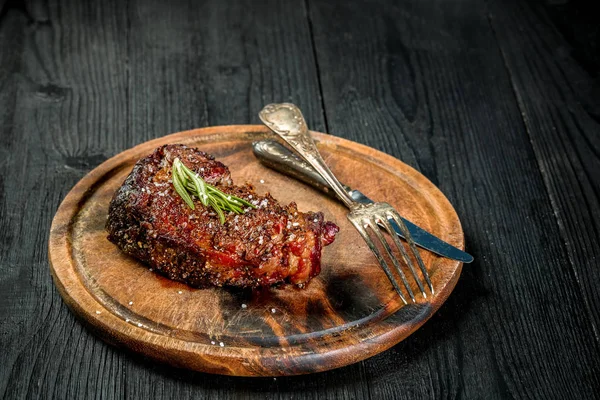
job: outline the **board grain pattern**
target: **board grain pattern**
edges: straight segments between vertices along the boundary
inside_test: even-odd
[[[436,290],[434,295],[426,299],[419,296],[417,303],[406,305],[402,303],[366,245],[345,217],[347,210],[340,204],[308,187],[264,167],[252,154],[251,141],[273,136],[264,126],[249,125],[205,128],[171,135],[139,145],[110,159],[91,172],[73,188],[59,208],[51,228],[49,254],[53,276],[61,294],[71,309],[106,340],[176,366],[219,374],[253,376],[293,375],[326,370],[356,362],[385,350],[405,338],[426,321],[448,297],[460,275],[461,263],[424,252],[422,256]],[[157,147],[169,143],[182,143],[202,149],[230,166],[234,181],[254,181],[259,192],[267,190],[285,203],[295,201],[301,210],[321,210],[342,229],[334,244],[323,250],[323,272],[304,290],[287,287],[250,292],[216,288],[200,290],[160,277],[126,255],[106,239],[105,225],[109,201],[137,161]],[[314,133],[328,162],[342,179],[362,188],[374,198],[387,200],[409,219],[459,248],[465,247],[460,222],[450,203],[426,178],[401,162],[373,149],[331,136]],[[359,177],[354,172],[358,170],[364,171]],[[412,290],[419,292],[413,281]]]

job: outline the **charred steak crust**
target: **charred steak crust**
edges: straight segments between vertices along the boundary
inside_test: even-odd
[[[334,223],[325,221],[322,212],[299,212],[294,202],[284,207],[268,194],[259,197],[251,185],[234,186],[228,168],[209,154],[183,145],[166,145],[156,149],[152,154],[140,160],[115,194],[110,204],[107,225],[108,239],[126,253],[144,262],[152,269],[171,279],[183,282],[195,287],[221,286],[254,287],[268,286],[282,282],[288,282],[302,287],[319,273],[322,247],[332,243],[339,229]],[[176,192],[170,180],[172,162],[176,157],[206,181],[226,193],[235,195],[257,205],[255,209],[247,208],[245,213],[240,215],[229,213],[222,225],[213,210],[195,201],[195,210],[190,209]]]

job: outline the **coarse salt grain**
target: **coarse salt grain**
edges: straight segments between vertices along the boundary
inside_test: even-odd
[[[219,343],[220,347],[224,347],[226,345],[222,342]]]
[[[266,182],[262,179],[260,181],[261,184]]]
[[[217,343],[215,341],[211,341],[211,344],[214,345]]]
[[[101,314],[101,311],[96,311],[96,314]]]
[[[178,292],[178,294],[182,294],[183,293],[180,289]]]
[[[299,226],[299,223],[298,222],[294,222],[293,224],[292,222],[292,226],[297,227],[295,226]]]
[[[271,313],[276,313],[276,309],[274,308],[272,308],[271,311]]]
[[[133,305],[133,301],[129,301],[128,305],[129,303],[129,305]]]
[[[144,325],[142,323],[138,323],[137,325],[138,327],[142,327]]]
[[[245,308],[246,310],[247,306],[246,304],[242,304],[241,306],[244,310]]]

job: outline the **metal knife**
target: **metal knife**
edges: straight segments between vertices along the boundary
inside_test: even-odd
[[[273,140],[264,140],[253,143],[253,150],[256,157],[267,166],[304,182],[334,197],[335,194],[328,185],[314,169],[310,165],[279,143]],[[417,245],[444,257],[454,259],[465,263],[469,263],[473,261],[473,256],[445,242],[406,219],[402,218],[414,240]],[[354,190],[344,185],[349,194],[355,201],[365,203],[371,203],[374,202],[358,190]],[[397,235],[403,238],[400,228],[392,221],[390,221]]]

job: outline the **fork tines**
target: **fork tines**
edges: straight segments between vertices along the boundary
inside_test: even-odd
[[[387,203],[376,203],[365,205],[355,209],[348,215],[348,219],[353,223],[374,254],[394,288],[406,305],[407,301],[399,284],[380,249],[372,239],[367,230],[369,227],[380,243],[388,257],[392,262],[411,300],[416,303],[415,296],[394,252],[382,232],[382,228],[391,236],[396,248],[401,254],[420,290],[423,297],[428,298],[424,286],[418,275],[413,262],[397,235],[394,228],[398,227],[406,239],[413,255],[417,262],[429,289],[432,295],[434,290],[428,273],[408,230],[397,211]]]

